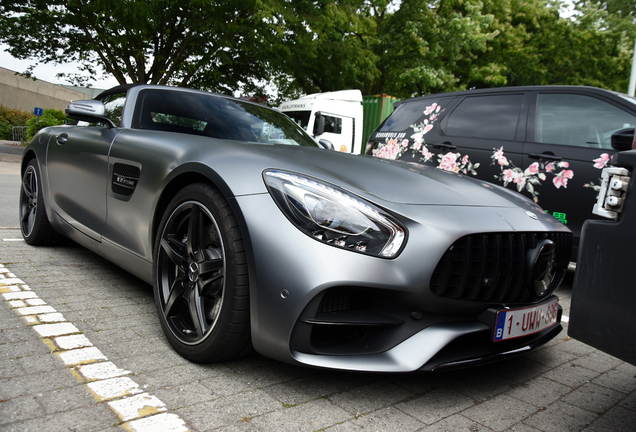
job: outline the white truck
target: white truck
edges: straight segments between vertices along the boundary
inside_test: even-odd
[[[320,93],[306,95],[296,100],[285,102],[279,106],[278,110],[286,114],[302,127],[322,145],[331,148],[325,140],[333,145],[333,149],[338,151],[358,154],[362,152],[363,140],[363,97],[360,90],[344,90],[332,92]]]

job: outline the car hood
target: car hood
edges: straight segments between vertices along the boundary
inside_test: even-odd
[[[290,158],[295,160],[297,167],[294,171],[313,176],[347,189],[361,196],[375,197],[385,201],[402,204],[437,205],[487,206],[502,207],[521,206],[541,211],[539,207],[531,201],[517,193],[492,184],[461,175],[414,163],[382,159],[369,156],[347,154],[331,151],[306,148],[293,148],[271,147],[269,151],[278,153],[280,161]]]

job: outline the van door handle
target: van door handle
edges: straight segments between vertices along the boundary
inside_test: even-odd
[[[68,134],[66,133],[62,133],[56,137],[56,141],[59,146],[63,145],[67,142],[68,138]]]
[[[458,147],[457,146],[450,143],[437,143],[431,145],[435,148],[441,148],[449,150],[454,150]]]
[[[562,160],[562,158],[558,156],[556,156],[552,154],[529,154],[528,157],[534,159],[542,159],[552,161],[558,161]]]

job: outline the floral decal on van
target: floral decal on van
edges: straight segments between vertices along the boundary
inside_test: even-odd
[[[393,133],[385,138],[385,143],[372,151],[373,156],[389,159],[401,159],[408,150],[411,150],[411,157],[421,163],[426,163],[432,160],[435,154],[428,149],[424,137],[429,132],[433,129],[434,125],[437,121],[439,116],[444,110],[439,104],[433,103],[423,111],[424,116],[429,116],[416,125],[409,125],[414,133],[408,138],[406,138],[407,133]],[[460,153],[437,153],[437,168],[448,171],[466,174],[477,175],[476,169],[479,167],[479,163],[473,164],[469,159],[468,155],[463,155]]]
[[[515,184],[518,192],[525,190],[530,193],[535,203],[538,203],[538,197],[539,193],[535,187],[542,185],[542,182],[547,180],[548,176],[552,176],[552,183],[558,189],[562,187],[567,189],[568,181],[574,177],[574,171],[568,169],[570,164],[564,161],[552,162],[534,162],[524,170],[517,167],[505,157],[503,147],[495,149],[491,157],[493,165],[498,164],[501,169],[501,174],[495,175],[495,178],[502,182],[505,188],[510,184]]]
[[[611,156],[607,153],[602,153],[599,158],[593,160],[594,164],[594,168],[600,169],[601,170],[605,168],[608,164]],[[584,187],[591,188],[596,192],[600,192],[601,184],[597,185],[593,182],[584,184]],[[603,179],[599,179],[599,183],[601,183]]]

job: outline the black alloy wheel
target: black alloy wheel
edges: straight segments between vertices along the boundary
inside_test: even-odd
[[[247,270],[242,243],[236,221],[226,200],[217,190],[206,184],[196,184],[183,189],[172,201],[165,212],[155,247],[155,298],[162,327],[171,344],[183,356],[195,362],[219,361],[237,357],[249,351],[251,347],[249,333],[249,292],[247,282]]]
[[[57,235],[51,226],[48,220],[41,191],[41,182],[36,158],[32,159],[27,165],[22,178],[21,188],[19,200],[19,211],[20,227],[23,237],[28,244],[33,245],[49,245],[54,243]]]

